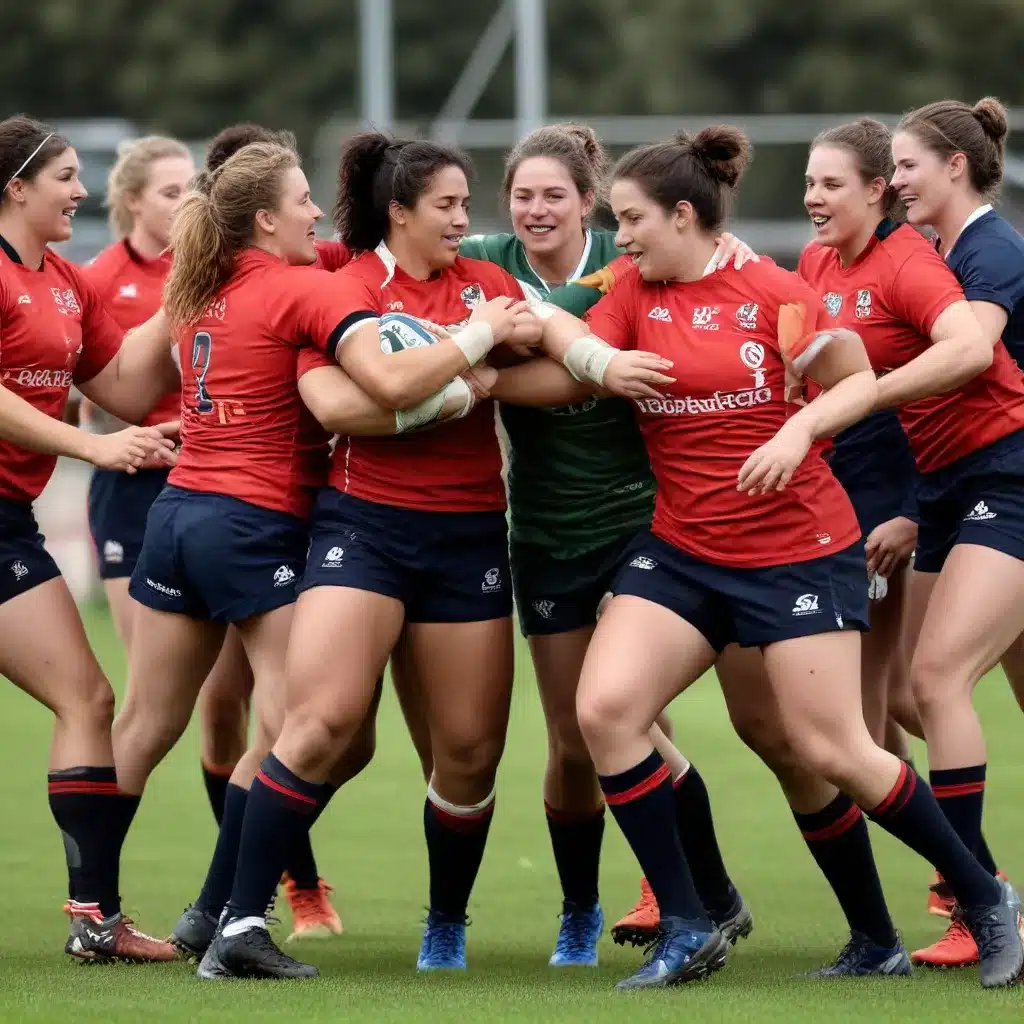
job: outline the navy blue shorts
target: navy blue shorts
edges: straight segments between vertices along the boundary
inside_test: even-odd
[[[631,532],[611,543],[573,558],[562,559],[553,557],[550,550],[540,545],[512,542],[510,546],[510,557],[517,611],[523,636],[559,634],[595,625],[598,604],[609,590],[635,533]]]
[[[904,517],[916,522],[918,518],[917,495],[918,474],[914,457],[902,429],[887,434],[880,443],[869,446],[858,444],[844,444],[840,434],[829,462],[832,472],[848,494],[865,538],[878,526],[895,518]]]
[[[44,538],[40,533],[30,504],[0,499],[0,605],[42,583],[61,575],[60,570],[44,546]]]
[[[88,517],[90,530],[96,551],[101,579],[127,578],[131,576],[141,551],[149,510],[166,483],[169,470],[143,470],[133,474],[118,471],[95,469],[91,478],[88,499]]]
[[[969,543],[994,549],[1024,561],[1024,429],[1006,436],[938,470],[921,475],[918,493],[920,516],[919,536],[914,566],[918,571],[938,573],[955,543]]]
[[[465,512],[439,512],[408,509],[362,500],[329,487],[320,492],[313,515],[307,568],[299,592],[319,586],[349,587],[385,595],[404,602],[406,622],[473,622],[508,617],[512,611],[512,590],[509,572],[506,517],[503,511]]]
[[[667,608],[697,628],[718,653],[733,642],[747,647],[760,646],[798,637],[851,629],[866,631],[869,627],[868,581],[862,540],[834,554],[803,562],[748,569],[731,568],[703,562],[645,531],[638,535],[625,556],[627,560],[611,586],[615,595],[635,595]]]
[[[150,608],[223,623],[234,623],[294,602],[297,584],[303,573],[308,542],[308,525],[302,520],[286,513],[270,510],[228,496],[187,490],[168,484],[153,503],[148,518],[144,542],[128,589],[132,597]]]

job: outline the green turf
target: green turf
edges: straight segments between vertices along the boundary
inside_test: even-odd
[[[732,735],[713,678],[705,679],[672,708],[680,743],[707,779],[727,860],[757,919],[754,935],[735,950],[726,969],[707,983],[642,995],[615,995],[611,986],[639,962],[638,953],[602,940],[600,970],[553,971],[546,966],[557,928],[559,893],[539,796],[546,744],[526,650],[521,648],[508,748],[500,776],[496,819],[472,903],[468,950],[470,969],[463,977],[418,976],[414,969],[426,888],[426,865],[421,830],[423,786],[392,695],[381,706],[377,759],[358,781],[339,795],[313,833],[322,873],[333,883],[347,932],[339,939],[302,947],[323,972],[316,982],[200,984],[186,965],[85,967],[71,962],[61,953],[67,930],[60,908],[65,878],[61,846],[48,813],[44,782],[50,716],[10,686],[1,691],[0,871],[6,908],[0,942],[0,1019],[138,1021],[217,1020],[491,1021],[668,1021],[1020,1021],[1024,991],[984,993],[974,971],[934,974],[919,970],[913,978],[836,983],[802,980],[798,975],[836,952],[845,938],[841,917],[803,845],[770,776]],[[197,735],[192,731],[155,774],[126,848],[122,883],[126,909],[151,933],[166,934],[201,882],[215,834],[197,763]],[[979,702],[990,742],[990,783],[986,819],[990,843],[1012,875],[1022,879],[1020,809],[1024,792],[1020,717],[1001,678],[993,675],[981,688]],[[894,914],[911,949],[941,935],[941,923],[924,913],[927,866],[874,829],[876,849]],[[613,822],[608,826],[602,875],[603,901],[610,924],[637,896],[638,871]],[[105,610],[85,609],[92,640],[112,678],[119,681],[124,667]]]

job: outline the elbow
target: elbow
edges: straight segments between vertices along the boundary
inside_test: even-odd
[[[992,365],[994,358],[994,345],[990,345],[980,334],[977,338],[971,340],[967,348],[964,359],[965,369],[969,367],[971,371],[966,379],[970,379],[986,371]]]

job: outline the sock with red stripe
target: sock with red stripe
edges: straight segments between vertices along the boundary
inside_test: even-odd
[[[554,809],[545,801],[546,819],[564,900],[583,909],[592,909],[598,902],[599,863],[605,823],[605,806],[588,815],[574,815]]]
[[[482,859],[494,809],[495,794],[493,790],[483,801],[473,806],[459,806],[444,800],[429,783],[424,809],[424,824],[429,866],[430,910],[444,921],[461,922],[465,920],[469,900]]]
[[[78,766],[48,773],[49,803],[52,815],[62,833],[69,875],[69,896],[80,903],[97,903],[104,917],[114,916],[120,911],[119,883],[119,867],[120,849],[127,827],[124,823],[126,804],[118,791],[115,767]]]
[[[735,890],[724,864],[715,830],[709,796],[703,779],[693,764],[673,782],[674,799],[677,827],[683,851],[691,872],[696,890],[705,909],[721,917],[731,909],[735,898]]]
[[[307,889],[314,890],[319,888],[319,872],[312,846],[309,830],[298,838],[296,847],[288,858],[286,871],[298,889]],[[317,821],[333,795],[336,789],[326,782],[323,786],[323,793],[309,823],[310,828]]]
[[[992,906],[1000,901],[1001,887],[992,875],[984,869],[959,837],[940,808],[931,790],[915,771],[901,761],[901,769],[895,785],[882,803],[872,810],[865,809],[869,817],[932,864],[948,883],[957,901],[964,907]]]
[[[302,838],[306,836],[317,812],[325,803],[329,788],[322,784],[308,782],[292,772],[271,753],[264,759],[249,791],[227,913],[228,921],[252,917],[263,918],[287,862]]]
[[[793,812],[796,822],[811,853],[832,889],[842,909],[851,930],[864,934],[880,947],[893,948],[898,939],[886,902],[873,855],[867,824],[859,807],[845,794],[839,793],[822,811],[806,814]]]
[[[607,804],[631,847],[656,897],[662,915],[683,918],[697,930],[710,932],[712,927],[698,895],[683,851],[675,819],[675,803],[669,768],[655,750],[638,765],[619,774],[598,776]]]
[[[227,786],[235,765],[214,765],[203,760],[202,765],[202,771],[204,783],[210,805],[218,826],[220,825],[222,820]]]
[[[232,890],[243,822],[245,815],[249,792],[238,785],[230,783],[226,786],[224,806],[215,847],[204,883],[195,906],[207,914],[219,918]]]
[[[981,860],[982,835],[981,830],[985,783],[987,764],[982,764],[955,769],[935,770],[930,771],[930,783],[937,802],[952,826],[967,847]],[[995,875],[995,867],[993,863],[991,873]],[[990,861],[991,855],[985,847]]]

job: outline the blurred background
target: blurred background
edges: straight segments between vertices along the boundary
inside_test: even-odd
[[[473,231],[501,230],[507,225],[497,199],[503,154],[525,132],[550,120],[581,119],[592,125],[614,153],[686,128],[727,120],[744,128],[757,150],[731,228],[754,247],[791,266],[810,233],[802,208],[802,172],[808,144],[820,130],[866,112],[893,123],[903,110],[937,99],[996,95],[1011,108],[1011,135],[1001,210],[1024,227],[1024,0],[568,0],[157,0],[36,0],[31,4],[5,4],[0,42],[0,90],[6,114],[23,111],[54,124],[76,144],[90,196],[78,214],[66,256],[87,261],[108,242],[103,199],[106,173],[122,140],[157,131],[183,138],[201,155],[207,139],[230,122],[251,121],[296,132],[318,204],[330,210],[338,143],[364,124],[457,143],[475,162]],[[62,464],[37,509],[49,545],[79,596],[88,596],[97,586],[85,523],[86,466]]]

